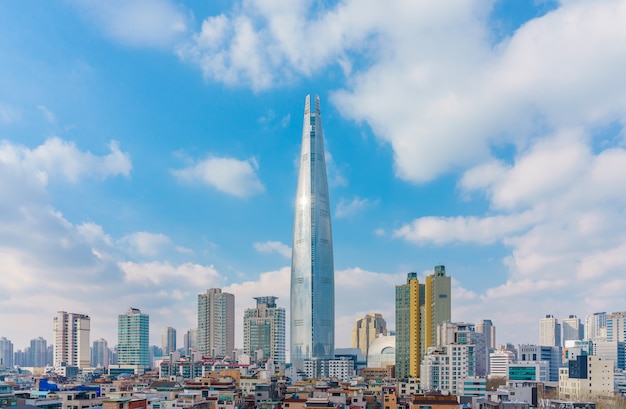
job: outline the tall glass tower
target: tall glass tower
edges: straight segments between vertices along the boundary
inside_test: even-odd
[[[131,307],[126,313],[118,316],[118,363],[122,365],[137,365],[146,368],[151,368],[151,362],[149,344],[149,315],[141,313],[139,309]]]
[[[328,186],[325,159],[320,100],[318,96],[307,95],[305,101],[301,154],[296,198],[292,250],[291,287],[291,341],[290,345],[291,361],[296,369],[302,369],[304,360],[313,358],[330,359],[334,358],[334,267]]]

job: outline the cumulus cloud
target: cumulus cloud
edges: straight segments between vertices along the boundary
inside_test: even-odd
[[[285,244],[281,242],[277,241],[268,241],[264,242],[255,242],[253,245],[256,251],[260,253],[277,253],[286,258],[291,258],[291,248]]]
[[[171,171],[180,181],[202,183],[228,194],[239,197],[247,197],[261,192],[265,189],[257,175],[258,165],[255,159],[239,160],[234,158],[210,156],[206,159],[193,164],[187,168]]]
[[[142,283],[165,288],[169,285],[181,286],[174,283],[178,282],[186,282],[198,288],[208,287],[219,287],[223,285],[223,280],[220,276],[219,272],[212,266],[204,266],[190,263],[186,263],[176,266],[169,263],[155,262],[146,263],[124,262],[119,263],[120,268],[124,273],[124,281]]]
[[[309,75],[344,53],[347,48],[359,43],[367,34],[370,21],[361,22],[350,16],[365,17],[368,21],[375,17],[375,13],[363,13],[364,10],[380,8],[371,2],[365,7],[354,2],[339,3],[336,10],[308,19],[310,12],[307,2],[277,2],[253,1],[229,15],[223,14],[207,17],[202,24],[201,31],[177,48],[177,53],[182,59],[197,64],[202,70],[206,78],[221,81],[227,84],[249,86],[256,90],[266,89],[278,83],[287,83],[299,75]]]
[[[105,2],[93,1],[86,1],[74,2],[74,4],[84,16],[103,32],[109,38],[125,45],[137,47],[153,47],[160,48],[171,47],[187,33],[192,20],[191,14],[181,6],[175,4],[168,0],[136,0],[132,1],[114,0]]]
[[[364,211],[368,207],[373,205],[374,203],[368,199],[362,198],[356,196],[351,200],[349,200],[344,198],[340,198],[335,211],[335,216],[338,218],[344,218],[352,216],[357,213]]]
[[[509,143],[524,148],[531,138],[540,137],[544,131],[579,126],[589,129],[616,121],[624,122],[626,107],[624,99],[626,59],[619,44],[626,38],[623,22],[626,17],[626,6],[618,0],[604,0],[593,2],[562,2],[555,10],[528,22],[496,45],[490,29],[490,2],[468,1],[461,5],[452,1],[425,1],[409,4],[400,0],[381,3],[370,1],[344,0],[324,9],[307,2],[279,2],[251,1],[229,12],[205,18],[200,31],[176,50],[180,57],[199,65],[208,79],[260,90],[314,74],[327,67],[338,66],[350,74],[346,86],[332,93],[332,100],[344,116],[370,125],[376,136],[392,146],[397,176],[413,182],[427,182],[442,174],[471,167],[488,158],[493,147]]]
[[[502,315],[513,311],[508,305],[511,299],[524,299],[525,313],[539,317],[546,313],[564,316],[579,311],[590,313],[597,310],[616,311],[624,309],[619,293],[606,288],[624,288],[624,272],[626,268],[626,222],[623,216],[626,210],[626,182],[621,175],[626,174],[626,150],[622,148],[609,148],[595,152],[588,146],[588,134],[566,130],[536,141],[518,155],[512,164],[490,161],[467,171],[458,184],[462,194],[470,193],[485,196],[490,206],[488,213],[480,216],[422,217],[396,230],[393,235],[421,244],[445,244],[463,242],[483,244],[501,243],[511,251],[502,261],[508,276],[501,285],[496,279],[486,291],[475,300],[458,304],[456,312],[471,319],[472,314]],[[533,325],[528,316],[518,318],[524,322],[512,324],[502,316],[502,330],[520,338],[518,324]],[[558,305],[553,302],[555,293],[567,293],[569,297],[559,298]]]

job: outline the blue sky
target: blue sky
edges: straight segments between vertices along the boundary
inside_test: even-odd
[[[626,158],[624,124],[626,117],[626,27],[626,6],[621,1],[389,1],[221,1],[185,3],[139,0],[98,2],[0,2],[0,333],[22,348],[37,335],[52,341],[52,318],[58,309],[92,316],[92,339],[103,338],[116,345],[116,317],[132,305],[151,315],[151,343],[159,344],[162,327],[173,326],[181,334],[196,325],[196,295],[214,286],[236,294],[238,347],[242,345],[240,317],[256,296],[275,295],[288,311],[289,258],[303,103],[307,92],[321,96],[329,171],[336,270],[337,346],[348,346],[353,319],[379,311],[394,329],[394,286],[403,283],[409,270],[425,274],[442,263],[453,278],[453,320],[474,322],[491,318],[498,329],[498,342],[538,342],[538,320],[545,314],[566,315],[624,310],[626,255]]]

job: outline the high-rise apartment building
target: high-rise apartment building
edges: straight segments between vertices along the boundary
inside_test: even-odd
[[[424,351],[430,346],[434,346],[436,341],[436,329],[438,324],[451,320],[451,278],[446,275],[445,266],[441,265],[435,266],[433,274],[426,277],[425,300],[426,318],[425,323],[426,327]]]
[[[263,358],[282,364],[286,363],[285,348],[285,309],[276,306],[276,301],[277,297],[271,296],[255,297],[256,302],[256,308],[250,308],[245,310],[244,315],[244,353],[254,357],[256,356],[256,351],[262,351]]]
[[[436,325],[451,319],[451,282],[450,277],[446,276],[445,267],[441,265],[435,267],[434,273],[426,277],[426,284],[420,284],[416,273],[408,273],[406,284],[396,286],[396,377],[400,379],[419,377],[421,360],[428,348],[436,343]]]
[[[304,361],[310,359],[332,359],[334,355],[334,293],[334,267],[329,195],[326,169],[320,100],[318,96],[307,95],[305,102],[299,172],[295,205],[292,251],[290,313],[290,345],[291,361],[295,368],[303,369]]]
[[[110,361],[110,352],[107,341],[101,338],[93,342],[91,352],[91,365],[94,367],[98,367],[107,368],[111,362]]]
[[[149,315],[141,313],[140,309],[130,307],[126,313],[118,316],[118,343],[117,348],[118,360],[118,364],[123,365],[131,365],[146,368],[151,368],[151,361],[149,347]]]
[[[13,343],[8,339],[3,336],[0,340],[0,368],[12,368],[14,363],[14,350]]]
[[[48,350],[47,341],[42,337],[38,337],[30,341],[30,347],[29,351],[30,357],[30,362],[33,367],[44,367],[49,363],[47,358],[47,354]]]
[[[90,334],[90,317],[84,314],[68,313],[64,311],[59,311],[53,321],[54,343],[54,366],[76,366],[82,369],[90,366],[90,344],[89,340]]]
[[[614,312],[607,315],[606,326],[606,337],[607,341],[612,342],[621,342],[624,346],[623,350],[620,355],[624,356],[623,362],[626,359],[626,311],[622,311],[620,312]]]
[[[582,340],[584,335],[584,329],[580,319],[575,315],[569,315],[569,317],[562,320],[562,325],[563,345],[567,341],[573,341]]]
[[[169,355],[170,352],[176,351],[176,330],[170,326],[164,328],[162,335],[162,355]]]
[[[475,328],[477,333],[481,333],[485,336],[486,346],[488,351],[494,351],[497,345],[496,342],[496,328],[493,324],[492,320],[485,319],[481,322],[476,324]]]
[[[461,323],[446,321],[437,325],[436,338],[436,346],[455,345],[474,345],[473,354],[471,357],[475,361],[466,363],[472,370],[474,375],[484,377],[487,375],[488,367],[488,351],[486,345],[485,335],[476,331],[474,324],[468,323]]]
[[[186,356],[191,356],[191,352],[198,351],[197,342],[197,328],[192,328],[194,329],[190,329],[185,333],[183,341],[184,341],[184,348]]]
[[[437,390],[447,394],[456,395],[459,391],[462,380],[475,377],[476,375],[474,363],[475,361],[475,345],[471,344],[459,344],[455,343],[434,347],[429,347],[421,366],[421,375],[420,379],[421,387],[425,390]]]
[[[606,322],[606,333],[607,341],[615,341],[626,342],[626,312],[622,311],[623,312],[614,312],[607,315]]]
[[[228,356],[234,351],[235,305],[234,295],[229,293],[223,293],[221,289],[217,288],[207,289],[207,292],[198,295],[198,322],[197,335],[198,351],[204,356],[210,357],[223,356]]]
[[[584,339],[591,340],[606,340],[607,332],[607,312],[597,312],[593,314],[586,316],[585,320],[584,331]]]
[[[561,346],[561,326],[557,319],[552,315],[547,315],[540,320],[540,340],[539,344],[542,346]]]
[[[352,348],[358,348],[362,351],[363,356],[367,357],[369,352],[369,346],[374,339],[379,335],[387,335],[386,321],[380,313],[372,313],[364,315],[366,316],[356,320],[352,331]]]

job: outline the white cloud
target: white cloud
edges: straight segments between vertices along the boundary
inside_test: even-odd
[[[12,145],[5,141],[0,147],[3,163],[18,166],[34,175],[46,185],[48,177],[59,177],[73,183],[87,176],[99,178],[120,175],[129,176],[132,166],[129,154],[121,151],[117,142],[113,141],[109,144],[110,154],[103,156],[96,156],[89,152],[81,152],[73,142],[64,141],[56,137],[49,139],[43,144],[32,150],[21,146]]]
[[[352,200],[348,200],[344,198],[340,198],[335,211],[335,216],[338,218],[343,218],[352,216],[357,213],[364,211],[368,207],[373,205],[374,203],[368,199],[362,198],[355,196]]]
[[[124,272],[124,280],[127,282],[148,283],[155,286],[166,288],[171,286],[180,287],[182,283],[197,288],[201,288],[205,287],[209,288],[222,286],[224,283],[218,271],[212,266],[205,266],[189,263],[185,263],[177,266],[162,262],[155,261],[147,263],[121,262],[119,264],[120,269]]]
[[[419,218],[393,232],[397,237],[423,244],[431,243],[440,244],[466,242],[483,244],[500,243],[510,249],[510,254],[503,259],[503,271],[509,270],[505,282],[494,274],[492,282],[486,283],[488,289],[475,300],[460,302],[456,307],[457,318],[475,320],[482,317],[501,317],[502,332],[518,340],[536,342],[526,337],[524,328],[536,324],[537,318],[549,312],[561,317],[578,312],[579,316],[599,310],[613,311],[624,310],[619,292],[607,289],[623,289],[626,263],[626,221],[623,216],[626,211],[626,181],[622,175],[626,174],[626,148],[609,148],[596,153],[589,148],[587,135],[567,130],[537,140],[521,153],[511,165],[492,161],[469,170],[461,179],[459,186],[463,194],[471,192],[486,196],[491,208],[490,213],[480,216],[433,217]],[[524,314],[520,313],[512,299],[523,300]],[[519,322],[505,318],[506,314],[516,315]]]
[[[127,249],[131,254],[135,254],[143,256],[149,256],[153,257],[158,256],[163,248],[171,243],[171,239],[162,233],[139,232],[135,232],[124,236],[118,240],[118,244],[122,247]]]
[[[209,17],[203,23],[201,31],[177,50],[181,58],[197,63],[208,79],[260,89],[291,81],[300,76],[310,76],[335,63],[350,74],[346,87],[333,93],[332,100],[346,117],[368,124],[380,139],[390,144],[393,149],[397,176],[415,182],[429,181],[442,174],[474,166],[489,157],[491,146],[512,143],[523,149],[531,138],[542,137],[543,132],[568,127],[582,127],[587,130],[617,121],[625,122],[626,108],[622,91],[626,86],[626,58],[619,43],[626,38],[626,6],[619,0],[603,0],[592,2],[562,2],[556,10],[528,22],[499,44],[493,44],[489,18],[491,3],[477,0],[459,4],[453,1],[425,1],[410,4],[401,0],[385,2],[346,0],[325,9],[306,2],[271,2],[259,0],[246,2],[246,7],[234,7],[231,12]]]
[[[277,253],[286,258],[291,258],[291,248],[283,243],[278,241],[267,241],[265,242],[255,242],[253,245],[256,251],[260,253]]]
[[[261,192],[265,189],[258,177],[256,173],[258,165],[254,159],[242,160],[224,157],[224,158],[211,156],[206,159],[196,163],[186,168],[172,171],[175,176],[180,180],[188,182],[198,182],[203,183],[218,190],[231,195],[241,197],[247,197]]]
[[[490,216],[481,218],[464,216],[450,217],[422,217],[394,231],[393,235],[419,244],[430,242],[438,244],[443,244],[456,241],[486,244],[492,243],[506,235],[513,234],[530,227],[535,220],[530,212],[512,216]]]
[[[158,48],[171,47],[187,33],[192,20],[191,14],[182,7],[167,0],[137,0],[131,1],[114,0],[106,2],[90,1],[82,1],[73,3],[85,17],[96,25],[107,36],[113,40],[129,46],[140,47],[154,47]]]

